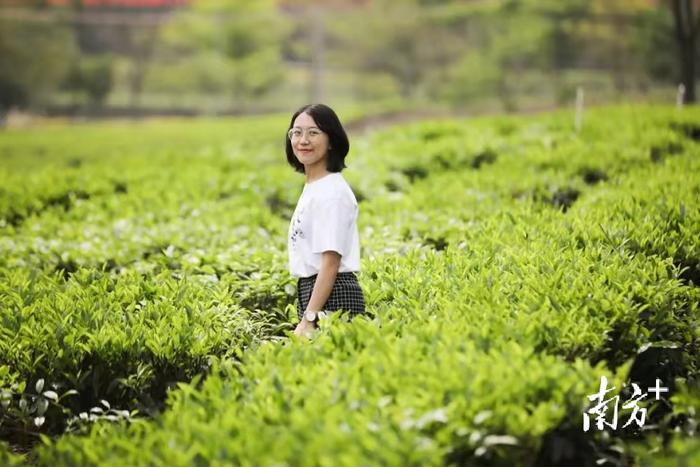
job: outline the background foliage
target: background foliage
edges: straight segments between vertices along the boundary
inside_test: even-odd
[[[3,61],[0,93],[4,110],[17,106],[53,112],[107,115],[128,112],[235,113],[285,110],[306,101],[328,101],[337,106],[360,105],[390,109],[396,107],[478,111],[527,109],[559,106],[573,101],[577,87],[585,88],[589,101],[606,102],[639,97],[669,103],[675,99],[675,88],[682,78],[673,17],[668,2],[580,0],[562,2],[521,0],[365,1],[307,2],[197,0],[175,10],[158,13],[141,8],[55,7],[57,0],[40,2],[20,16],[0,7]]]

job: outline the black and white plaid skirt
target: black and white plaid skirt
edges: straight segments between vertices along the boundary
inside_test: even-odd
[[[335,282],[329,297],[326,303],[321,309],[325,311],[331,311],[344,310],[349,312],[350,319],[360,314],[365,312],[365,304],[363,292],[354,272],[339,272],[336,276]],[[297,293],[298,302],[297,313],[299,320],[301,320],[309,302],[317,276],[317,274],[309,277],[298,278]]]

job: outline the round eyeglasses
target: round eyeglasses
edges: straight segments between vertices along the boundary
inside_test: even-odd
[[[323,132],[317,128],[309,128],[305,130],[298,128],[293,128],[288,131],[288,136],[290,140],[296,140],[301,139],[305,131],[308,139],[313,140],[318,138]]]

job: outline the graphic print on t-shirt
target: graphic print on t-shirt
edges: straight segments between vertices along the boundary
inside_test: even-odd
[[[293,247],[297,247],[296,246],[297,237],[305,238],[304,233],[301,228],[302,222],[302,215],[305,209],[305,206],[300,208],[299,212],[295,215],[292,221],[292,232],[290,238]]]

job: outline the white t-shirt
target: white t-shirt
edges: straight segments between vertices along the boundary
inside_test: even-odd
[[[289,269],[292,276],[299,277],[309,277],[319,272],[322,252],[329,250],[337,251],[341,256],[339,272],[358,272],[360,268],[360,247],[357,223],[358,211],[357,201],[349,185],[341,174],[333,172],[305,185],[291,220],[288,235]]]

